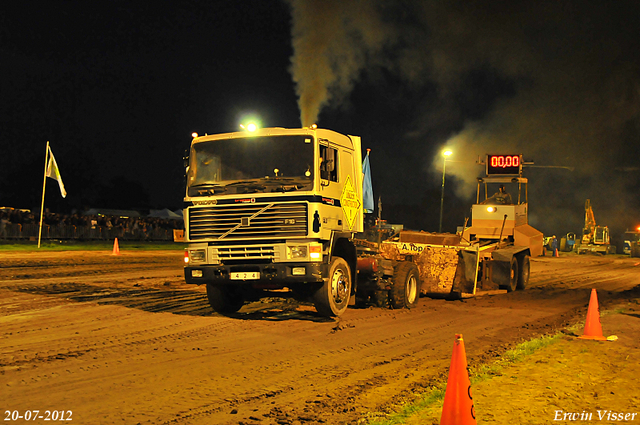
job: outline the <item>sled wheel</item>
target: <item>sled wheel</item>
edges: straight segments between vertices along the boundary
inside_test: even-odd
[[[516,290],[518,279],[518,263],[516,258],[512,256],[510,264],[509,282],[507,286],[506,285],[507,292],[512,292]]]
[[[390,303],[393,308],[411,308],[416,307],[419,301],[420,287],[419,272],[417,266],[411,262],[401,262],[396,268],[393,280],[394,283],[390,295]]]
[[[521,256],[518,266],[518,272],[517,289],[522,290],[526,289],[529,281],[530,275],[530,256],[525,254],[526,255]]]

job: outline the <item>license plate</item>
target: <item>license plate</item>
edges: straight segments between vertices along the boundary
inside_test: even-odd
[[[256,280],[260,278],[260,272],[233,272],[235,273],[230,273],[230,279],[233,280]]]

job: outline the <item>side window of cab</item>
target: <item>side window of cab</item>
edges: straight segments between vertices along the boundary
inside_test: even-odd
[[[325,145],[320,145],[320,173],[321,179],[336,182],[338,181],[337,171],[338,169],[338,150]]]

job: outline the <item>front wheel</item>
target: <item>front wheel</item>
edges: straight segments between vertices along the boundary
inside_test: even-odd
[[[391,306],[396,309],[403,308],[412,308],[417,306],[419,300],[420,288],[419,272],[417,266],[411,262],[401,262],[396,268],[393,279],[394,283],[390,295]]]
[[[351,273],[350,269],[346,261],[340,257],[333,257],[329,266],[329,270],[328,277],[324,279],[324,283],[315,293],[313,298],[315,307],[319,314],[329,317],[333,317],[341,315],[347,309],[352,286]]]
[[[240,286],[234,285],[207,284],[207,293],[209,304],[217,313],[226,314],[237,312],[244,304],[244,295]]]

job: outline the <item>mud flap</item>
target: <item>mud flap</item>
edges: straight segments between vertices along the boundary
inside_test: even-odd
[[[491,272],[492,282],[500,286],[504,286],[509,284],[510,280],[510,262],[502,261],[491,261]]]
[[[451,297],[461,297],[463,293],[474,294],[475,278],[477,271],[477,263],[478,253],[462,250],[457,253],[459,258],[451,293]]]

